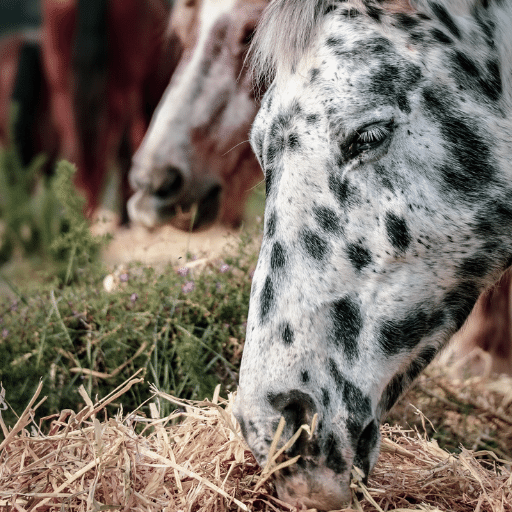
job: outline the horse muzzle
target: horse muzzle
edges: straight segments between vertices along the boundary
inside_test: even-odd
[[[128,212],[130,219],[134,222],[142,224],[150,229],[160,225],[168,223],[179,229],[187,231],[196,230],[207,227],[217,219],[221,204],[222,186],[216,181],[205,178],[201,183],[195,183],[186,179],[186,175],[178,168],[174,166],[167,166],[166,168],[154,169],[149,173],[144,173],[135,167],[130,172],[131,185],[136,191],[128,202]]]

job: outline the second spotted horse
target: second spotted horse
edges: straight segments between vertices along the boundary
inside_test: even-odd
[[[264,14],[253,43],[254,68],[270,85],[252,129],[251,143],[265,174],[267,196],[263,242],[252,286],[247,332],[235,412],[249,446],[260,464],[265,464],[274,432],[281,415],[287,420],[283,440],[318,414],[318,423],[313,437],[302,437],[286,454],[301,459],[276,477],[279,496],[291,504],[326,510],[340,507],[350,498],[349,481],[353,464],[368,475],[377,460],[380,445],[379,422],[416,377],[464,323],[479,296],[499,279],[512,262],[512,0],[381,1],[274,0]]]

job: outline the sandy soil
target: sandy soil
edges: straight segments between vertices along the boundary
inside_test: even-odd
[[[101,213],[98,221],[93,227],[94,234],[110,233],[114,238],[108,245],[103,254],[103,260],[109,265],[114,265],[136,261],[146,264],[156,265],[169,263],[178,264],[185,259],[188,252],[196,258],[205,258],[214,259],[229,251],[237,250],[239,236],[239,232],[217,224],[207,230],[196,233],[186,233],[167,225],[151,231],[142,226],[136,225],[129,228],[118,227],[115,217],[107,211]]]

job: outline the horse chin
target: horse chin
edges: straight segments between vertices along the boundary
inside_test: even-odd
[[[195,203],[188,207],[179,206],[175,207],[175,214],[169,222],[175,228],[185,231],[200,231],[208,229],[218,218],[220,210],[220,195],[216,195],[211,197],[208,195],[199,202]]]
[[[337,475],[332,470],[318,467],[308,471],[296,471],[285,476],[281,474],[277,475],[275,481],[276,488],[279,499],[291,505],[299,508],[314,509],[321,511],[325,511],[341,509],[350,502],[351,495],[348,483],[344,481],[343,475]]]
[[[144,225],[147,229],[152,229],[165,224],[169,224],[177,229],[184,231],[199,231],[204,230],[211,226],[217,219],[220,211],[220,195],[208,195],[199,202],[190,204],[182,205],[171,203],[167,204],[155,199],[152,195],[148,194],[142,190],[138,190],[129,200],[127,206],[129,217],[132,222]]]
[[[139,190],[131,196],[127,203],[128,214],[130,221],[136,224],[141,224],[148,229],[155,229],[160,223],[159,216],[155,208],[151,197],[142,190]]]

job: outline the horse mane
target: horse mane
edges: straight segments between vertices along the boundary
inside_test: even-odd
[[[290,68],[294,66],[298,60],[307,50],[316,33],[319,24],[326,12],[332,7],[339,5],[342,0],[274,0],[269,5],[262,16],[249,53],[252,69],[259,83],[270,83],[278,68],[282,66]],[[377,3],[384,10],[390,13],[407,12],[415,12],[408,0],[381,0]],[[350,7],[360,8],[362,12],[366,12],[365,0],[350,0]]]

